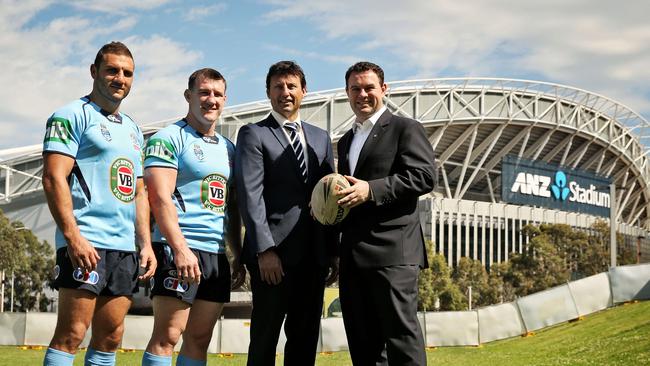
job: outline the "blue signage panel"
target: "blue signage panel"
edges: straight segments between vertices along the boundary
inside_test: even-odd
[[[558,166],[551,165],[544,162],[521,159],[515,156],[505,156],[502,161],[502,198],[504,202],[552,208],[572,212],[578,212],[609,217],[610,200],[609,189],[610,179],[589,172]]]

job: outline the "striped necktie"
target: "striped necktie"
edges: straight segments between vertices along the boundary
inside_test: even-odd
[[[284,123],[284,128],[286,128],[289,133],[290,141],[293,150],[295,154],[299,170],[303,178],[304,183],[308,182],[307,181],[307,168],[305,160],[303,147],[297,132],[298,127],[297,123],[294,122]]]

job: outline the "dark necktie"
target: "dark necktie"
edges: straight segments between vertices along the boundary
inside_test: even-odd
[[[307,182],[307,168],[305,160],[303,147],[298,134],[297,127],[298,129],[297,123],[293,122],[283,124],[285,129],[286,128],[289,133],[290,141],[293,151],[294,151],[299,169],[305,183]]]

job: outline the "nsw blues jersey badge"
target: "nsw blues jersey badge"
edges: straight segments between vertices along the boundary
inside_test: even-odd
[[[133,145],[133,146],[136,151],[140,151],[141,149],[140,142],[139,144],[138,139],[135,133],[132,132],[130,135],[131,142]]]
[[[205,158],[204,152],[203,151],[200,145],[196,144],[194,144],[193,147],[193,151],[196,157],[199,161],[203,161]]]
[[[112,141],[112,137],[110,133],[110,132],[105,124],[101,123],[100,126],[101,133],[105,140],[109,142]]]

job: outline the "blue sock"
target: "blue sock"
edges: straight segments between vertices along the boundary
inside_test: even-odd
[[[75,355],[62,351],[51,348],[47,348],[43,362],[43,366],[72,366],[74,359]]]
[[[107,352],[99,351],[89,347],[86,352],[84,366],[115,366],[115,352]]]
[[[172,362],[172,356],[162,356],[153,354],[148,352],[144,352],[142,359],[142,366],[171,366]]]
[[[181,354],[180,354],[177,359],[176,366],[206,366],[206,363],[207,364],[205,360],[198,360],[190,358]]]

